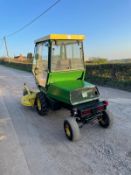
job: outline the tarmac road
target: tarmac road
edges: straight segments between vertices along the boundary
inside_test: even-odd
[[[113,89],[111,88],[99,87],[101,94],[101,98],[109,100],[110,105],[109,107],[114,116],[113,125],[110,129],[103,129],[98,125],[93,123],[85,126],[81,129],[81,140],[77,142],[69,142],[64,135],[63,126],[63,121],[70,113],[64,109],[56,112],[50,110],[48,115],[44,117],[39,116],[34,109],[23,107],[20,103],[20,98],[22,94],[23,83],[26,82],[31,86],[35,86],[35,83],[32,74],[17,70],[0,66],[0,175],[130,175],[131,173],[131,93],[124,91]]]

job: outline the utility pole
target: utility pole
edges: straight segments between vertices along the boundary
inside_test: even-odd
[[[9,57],[8,47],[7,46],[6,38],[5,35],[3,39],[4,39],[5,46],[7,57]]]

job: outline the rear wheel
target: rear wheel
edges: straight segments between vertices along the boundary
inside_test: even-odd
[[[80,136],[80,130],[75,118],[71,117],[73,118],[67,118],[64,122],[64,129],[66,137],[71,141],[75,141],[79,140]]]
[[[111,124],[111,119],[108,111],[103,111],[102,115],[99,119],[99,123],[101,127],[106,128],[108,128]]]
[[[48,110],[46,100],[44,93],[40,92],[36,95],[36,102],[35,100],[36,107],[38,114],[42,116],[46,115]]]

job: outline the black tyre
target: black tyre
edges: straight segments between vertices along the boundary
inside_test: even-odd
[[[39,115],[43,116],[47,114],[48,110],[46,100],[44,93],[40,92],[36,95],[35,106],[36,104],[36,109]]]
[[[100,126],[104,128],[108,128],[111,124],[111,119],[108,111],[103,111],[102,116],[98,119],[99,121]]]
[[[71,117],[67,119],[64,121],[64,129],[66,137],[71,141],[75,141],[79,140],[80,136],[80,130],[75,118],[71,118]]]

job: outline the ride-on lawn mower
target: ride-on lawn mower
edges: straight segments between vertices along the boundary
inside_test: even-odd
[[[106,109],[107,109],[108,101],[99,101],[99,92],[96,86],[85,81],[84,56],[83,45],[84,35],[74,35],[56,34],[52,34],[35,41],[35,54],[33,62],[32,71],[34,75],[38,89],[38,92],[31,90],[25,85],[21,101],[23,105],[28,106],[35,106],[39,114],[43,116],[46,115],[49,109],[57,110],[64,107],[70,110],[71,116],[64,120],[64,130],[67,138],[72,141],[74,140],[78,140],[80,136],[80,129],[83,125],[88,123],[93,120],[98,120],[98,122],[103,128],[107,128],[110,124],[110,120],[109,115]]]

